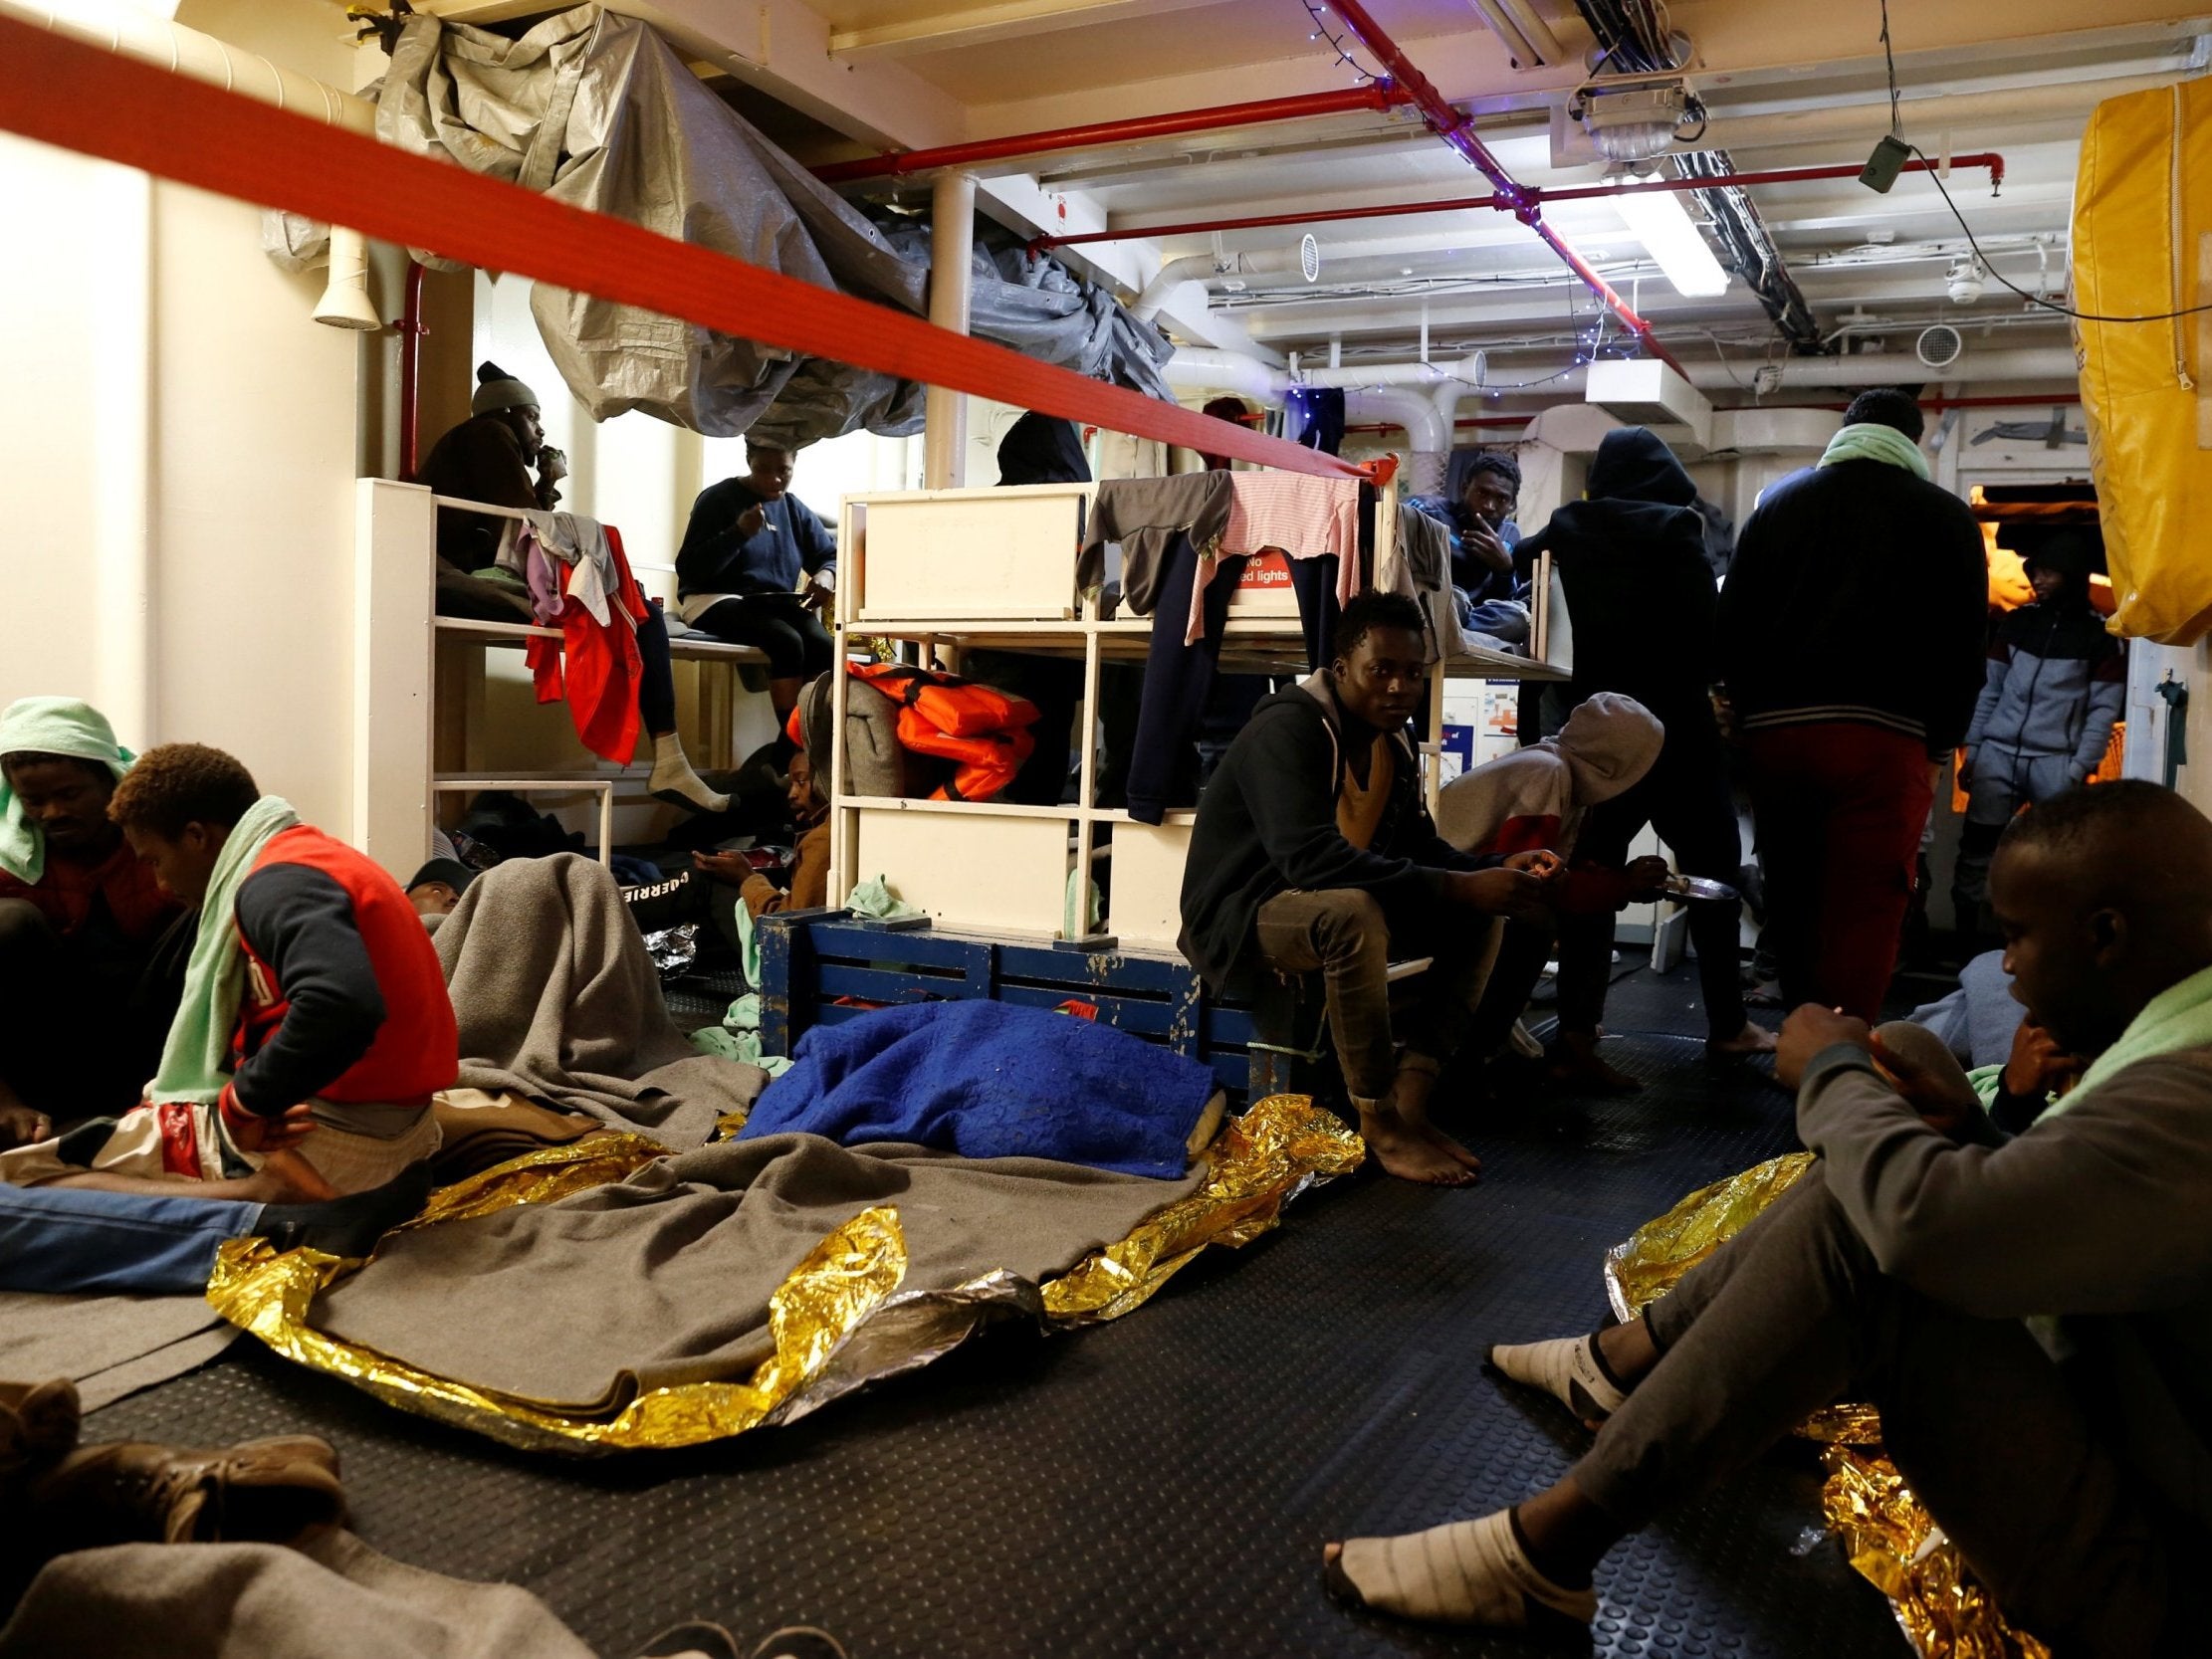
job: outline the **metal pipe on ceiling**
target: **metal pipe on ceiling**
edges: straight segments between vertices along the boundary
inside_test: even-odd
[[[1019,157],[1124,144],[1190,133],[1365,111],[1384,111],[1412,104],[1415,96],[1386,79],[1347,89],[1165,113],[1006,136],[934,148],[894,152],[815,168],[815,176],[832,185],[884,178],[901,178],[946,169],[966,169]]]
[[[1077,245],[1204,234],[1226,230],[1271,228],[1474,210],[1511,211],[1511,204],[1494,195],[1264,215],[1235,216],[1036,238],[1028,246],[1036,252]],[[1865,164],[1857,163],[1739,172],[1722,177],[1667,178],[1634,183],[1560,188],[1526,187],[1525,196],[1539,205],[1645,193],[1713,191],[1731,188],[1858,178]],[[2003,184],[2006,162],[1996,151],[1950,158],[1949,169],[1989,170],[1993,193]],[[1903,172],[1940,171],[1945,162],[1914,159],[1902,165]]]
[[[1542,220],[1540,206],[1527,187],[1516,181],[1475,133],[1471,115],[1453,106],[1358,0],[1328,0],[1353,35],[1375,56],[1392,82],[1412,95],[1412,103],[1438,136],[1484,176],[1518,219],[1543,241],[1640,341],[1647,351],[1679,370],[1680,363],[1659,342],[1651,324],[1613,289],[1568,240]]]

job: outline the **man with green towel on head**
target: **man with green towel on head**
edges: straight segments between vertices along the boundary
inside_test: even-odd
[[[323,1199],[382,1187],[435,1152],[440,1141],[430,1097],[456,1079],[458,1036],[441,969],[425,929],[393,879],[358,852],[302,823],[287,802],[261,793],[246,768],[226,752],[172,743],[147,751],[114,791],[108,813],[168,892],[199,909],[200,923],[177,1012],[141,1109],[0,1156],[0,1181],[146,1195],[197,1195],[264,1201]]]
[[[1877,1406],[1887,1453],[2010,1621],[2060,1655],[2123,1658],[2203,1651],[2212,1512],[2212,822],[2177,794],[2137,780],[2062,793],[2011,823],[1996,854],[1991,891],[2016,998],[2064,1051],[2095,1057],[2079,1085],[2011,1139],[1996,1130],[1955,1059],[1926,1029],[1897,1022],[1879,1028],[1815,1003],[1798,1008],[1783,1029],[1775,1075],[1797,1093],[1797,1131],[1819,1161],[1753,1222],[1629,1323],[1589,1335],[1491,1348],[1501,1374],[1554,1397],[1597,1431],[1585,1454],[1557,1484],[1510,1509],[1394,1538],[1354,1539],[1326,1553],[1326,1574],[1344,1596],[1401,1616],[1496,1627],[1593,1620],[1592,1571],[1614,1545],[1692,1493],[1741,1470],[1818,1408],[1844,1398]]]
[[[0,1148],[47,1138],[55,1124],[130,1108],[154,1066],[175,1005],[192,927],[180,902],[163,892],[107,815],[111,796],[132,760],[102,714],[75,698],[37,697],[20,700],[0,714]]]

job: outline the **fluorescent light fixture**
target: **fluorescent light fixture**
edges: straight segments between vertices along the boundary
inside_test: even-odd
[[[1654,190],[1612,197],[1612,202],[1676,292],[1686,298],[1714,298],[1727,292],[1729,278],[1675,192]]]

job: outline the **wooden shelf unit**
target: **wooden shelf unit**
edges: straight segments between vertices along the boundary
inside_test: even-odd
[[[942,925],[1002,936],[1046,937],[1077,948],[1116,939],[1121,947],[1174,954],[1180,930],[1180,888],[1195,812],[1172,811],[1159,826],[1137,823],[1126,811],[1097,807],[1096,734],[1101,665],[1144,660],[1154,631],[1152,618],[1105,618],[1076,587],[1076,560],[1095,486],[1053,485],[849,496],[842,505],[837,625],[841,660],[847,642],[873,637],[918,643],[924,650],[976,647],[1081,660],[1079,778],[1076,802],[1050,807],[848,796],[841,787],[848,677],[840,675],[833,691],[831,906],[840,905],[858,881],[881,874],[893,878],[902,896]],[[1238,592],[1223,632],[1222,671],[1302,676],[1308,671],[1304,639],[1291,591]],[[1539,574],[1538,648],[1552,647],[1551,661],[1484,652],[1452,662],[1432,679],[1432,729],[1440,729],[1442,676],[1566,679],[1564,610],[1547,563]],[[1111,910],[1096,934],[1087,928],[1087,890],[1074,873],[1091,871],[1103,826],[1109,829],[1114,859]],[[1396,531],[1397,491],[1386,485],[1377,513],[1378,560]]]

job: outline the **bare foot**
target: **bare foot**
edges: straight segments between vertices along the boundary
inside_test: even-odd
[[[1734,1037],[1707,1041],[1706,1054],[1716,1058],[1738,1058],[1771,1053],[1776,1050],[1778,1041],[1776,1034],[1748,1020]]]
[[[1548,1077],[1556,1084],[1570,1088],[1589,1089],[1608,1094],[1629,1094],[1639,1092],[1645,1087],[1641,1081],[1613,1067],[1597,1055],[1594,1048],[1576,1048],[1562,1044],[1554,1053],[1547,1070]]]
[[[267,1203],[292,1204],[328,1201],[341,1195],[316,1169],[295,1151],[286,1150],[268,1154],[258,1171],[247,1180],[251,1194],[247,1201]]]
[[[1447,1154],[1469,1171],[1478,1174],[1481,1168],[1480,1158],[1453,1138],[1432,1127],[1427,1127],[1427,1133]]]
[[[1363,1112],[1360,1133],[1381,1166],[1392,1175],[1419,1183],[1445,1186],[1471,1185],[1475,1174],[1460,1157],[1452,1155],[1434,1132],[1410,1129],[1392,1117]]]

